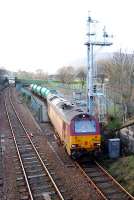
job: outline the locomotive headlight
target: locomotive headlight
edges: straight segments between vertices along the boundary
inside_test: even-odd
[[[76,148],[76,144],[72,144],[71,146],[72,148]]]
[[[100,147],[101,144],[99,143],[95,143],[94,146],[99,147]]]

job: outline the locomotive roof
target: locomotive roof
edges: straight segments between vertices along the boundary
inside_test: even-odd
[[[81,109],[75,105],[70,103],[70,102],[66,100],[55,95],[49,95],[47,100],[49,101],[49,102],[57,112],[58,113],[59,113],[64,120],[68,123],[70,123],[71,120],[75,117],[81,114],[85,114],[89,115],[86,113]]]

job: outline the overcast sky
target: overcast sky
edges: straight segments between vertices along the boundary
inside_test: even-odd
[[[88,11],[90,10],[92,17],[100,22],[102,26],[106,24],[107,31],[113,34],[114,36],[113,40],[114,44],[112,47],[101,50],[101,49],[97,52],[108,51],[115,51],[121,48],[128,50],[134,50],[134,25],[133,21],[134,17],[134,4],[132,0],[91,0],[19,0],[0,0],[0,66],[4,66],[10,70],[19,70],[17,69],[32,71],[36,70],[37,68],[41,68],[50,73],[54,73],[60,67],[68,65],[73,65],[77,64],[80,65],[84,63],[86,66],[86,47],[84,43],[86,40]]]

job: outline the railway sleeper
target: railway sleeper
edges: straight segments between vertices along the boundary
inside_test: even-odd
[[[107,190],[105,190],[105,193],[111,195],[117,194],[120,193],[117,189],[113,188],[107,188]]]
[[[19,148],[24,149],[24,150],[30,147],[31,149],[31,146],[32,148],[31,143],[25,144],[29,141],[22,141],[24,142],[20,141],[22,142],[18,141],[17,143]]]
[[[33,160],[33,159],[37,160],[37,157],[35,156],[31,157],[33,156],[29,157],[26,158],[24,157],[22,158],[24,161],[24,162],[28,160]]]
[[[41,165],[37,163],[32,163],[34,164],[27,164],[24,166],[28,169],[26,170],[30,169],[28,170],[32,169],[30,170],[35,169],[37,168],[42,169],[42,166]]]
[[[22,151],[20,150],[21,155],[24,156],[32,156],[36,154],[34,152],[26,151]]]
[[[116,193],[114,194],[108,194],[108,198],[112,200],[117,200],[115,199],[124,200],[128,200],[129,199],[126,194]]]
[[[99,177],[94,177],[92,178],[93,180],[96,184],[101,183],[107,183],[107,182],[111,183],[111,179],[110,181],[107,177],[101,177],[97,176]]]
[[[23,172],[21,171],[16,171],[16,174],[18,177],[23,176]]]
[[[105,182],[97,184],[100,185],[98,186],[105,189],[110,188],[111,188],[111,182],[107,183],[109,182]]]
[[[32,190],[45,190],[51,187],[53,186],[49,184],[50,185],[43,185],[45,184],[39,185],[33,184],[32,186]]]
[[[28,161],[30,160],[27,161],[26,159],[25,164],[26,165],[31,165],[35,163],[39,163],[39,161],[38,160],[34,160]]]
[[[50,179],[47,177],[43,178],[45,177],[39,177],[38,179],[34,179],[30,180],[30,184],[34,185],[32,186],[37,186],[38,183],[39,187],[41,185],[46,185],[50,184]]]
[[[53,198],[50,198],[56,195],[55,192],[56,191],[46,192],[48,191],[41,193],[38,194],[38,193],[34,195],[35,198],[39,198],[41,200],[42,200],[42,198],[42,196],[44,200],[51,200]],[[49,194],[50,199],[45,198],[49,196],[45,196],[45,194],[46,194]],[[40,197],[41,197],[41,198],[40,198]]]
[[[39,179],[37,178],[41,177],[47,176],[47,174],[44,174],[40,173],[42,174],[28,176],[29,179]]]
[[[26,186],[26,182],[25,184],[24,180],[19,180],[21,181],[17,181],[17,186],[19,187]]]
[[[22,175],[21,177],[17,177],[16,180],[17,182],[20,181],[24,180],[24,177]]]
[[[55,172],[53,171],[50,172],[51,175],[55,175]]]
[[[19,192],[22,193],[27,193],[27,188],[25,187],[19,187]]]
[[[33,193],[34,197],[41,196],[43,195],[41,194],[48,192],[54,194],[55,194],[54,188],[51,187],[51,189],[48,185],[48,188],[47,188],[42,191],[35,191],[33,192],[34,194]]]
[[[96,172],[92,173],[88,173],[90,177],[94,178],[99,177],[100,177],[100,173],[99,172]],[[87,173],[87,172],[86,171],[86,173]]]
[[[20,198],[20,200],[29,200],[29,195],[22,195],[21,193]]]
[[[44,185],[46,185],[51,182],[45,182],[44,179],[39,179],[41,180],[34,180],[30,181],[30,185],[32,185],[32,187],[36,187],[34,188],[38,187],[39,184],[39,186]]]
[[[32,188],[33,194],[42,194],[43,192],[47,192],[54,191],[54,190],[53,186],[48,186],[46,187],[42,188],[44,187],[40,188],[38,187],[37,189],[36,186],[33,190]]]
[[[40,167],[37,167],[31,168],[31,165],[30,167],[26,167],[26,172],[28,176],[33,175],[44,174],[44,170]]]
[[[29,147],[25,148],[23,148],[19,147],[19,151],[21,152],[25,152],[29,153],[27,152],[31,153],[33,151],[32,147],[27,148]]]
[[[84,171],[87,173],[94,173],[98,172],[98,170],[94,168],[84,168]]]

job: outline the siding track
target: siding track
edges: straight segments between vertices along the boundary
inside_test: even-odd
[[[86,161],[77,163],[76,164],[84,175],[85,176],[86,176],[90,184],[95,188],[98,193],[100,197],[100,199],[109,200],[134,200],[134,197],[130,194],[114,179],[99,163],[95,161]]]

